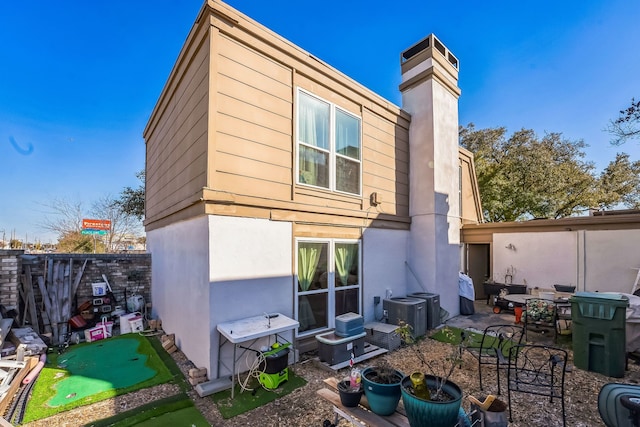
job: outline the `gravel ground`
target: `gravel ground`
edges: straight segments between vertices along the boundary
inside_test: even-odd
[[[253,425],[286,427],[307,426],[322,426],[325,419],[334,420],[333,406],[317,395],[315,391],[324,386],[323,379],[332,376],[342,378],[348,374],[347,368],[335,373],[320,363],[314,355],[306,354],[293,368],[298,375],[306,379],[308,383],[290,394],[250,412],[224,421],[210,397],[200,398],[193,389],[188,393],[198,408],[212,426],[236,427]],[[609,382],[640,383],[640,367],[631,361],[624,378],[614,379],[599,374],[572,368],[566,378],[566,405],[567,425],[586,427],[605,426],[598,413],[597,404],[598,392],[603,385]],[[78,426],[111,416],[152,401],[178,393],[177,387],[173,385],[161,385],[59,414],[53,417],[27,424],[28,427]],[[562,426],[560,402],[549,403],[547,399],[526,394],[513,394],[514,422],[509,426],[518,427],[541,425],[548,427]],[[465,396],[472,395],[478,397],[497,392],[495,372],[488,368],[483,368],[484,392],[479,389],[476,362],[470,354],[465,353],[461,368],[455,370],[451,378],[463,389]],[[384,361],[406,373],[420,369],[420,364],[411,348],[402,348],[395,351],[368,361],[364,364],[373,365]],[[452,346],[431,340],[425,340],[416,345],[432,360],[442,360],[451,354]],[[178,351],[172,355],[185,376],[193,365]],[[467,399],[463,397],[463,408],[470,409]],[[338,424],[342,427],[352,425],[343,420]],[[506,403],[507,397],[503,387],[503,399]]]

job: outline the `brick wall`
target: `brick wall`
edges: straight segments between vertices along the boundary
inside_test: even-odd
[[[133,294],[138,294],[143,296],[146,302],[151,302],[151,254],[26,254],[20,250],[1,250],[0,255],[0,303],[9,309],[14,307],[20,314],[21,304],[17,286],[21,286],[26,265],[30,266],[36,304],[39,311],[42,307],[42,300],[37,280],[38,276],[48,279],[47,266],[57,264],[64,266],[72,264],[73,268],[70,275],[72,283],[86,260],[86,265],[77,289],[75,297],[72,302],[73,309],[85,301],[93,299],[93,290],[92,283],[104,281],[101,275],[105,275],[113,291],[116,301],[111,303],[114,309],[117,304],[126,310],[126,299]]]
[[[2,305],[8,310],[15,308],[18,304],[18,286],[22,269],[20,256],[24,252],[20,250],[0,250],[0,304]]]

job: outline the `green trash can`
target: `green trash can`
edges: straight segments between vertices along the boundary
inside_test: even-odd
[[[585,292],[578,292],[570,298],[572,316],[574,364],[577,368],[600,373],[607,376],[620,378],[624,376],[626,363],[626,310],[629,302],[628,297],[621,294],[611,293]]]

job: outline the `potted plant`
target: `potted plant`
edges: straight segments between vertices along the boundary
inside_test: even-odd
[[[364,393],[367,398],[371,411],[379,415],[391,415],[395,410],[401,397],[400,384],[405,374],[385,364],[381,364],[377,366],[365,368],[362,372],[362,381]]]
[[[349,380],[343,380],[338,383],[337,387],[342,405],[346,407],[357,407],[360,401],[363,391],[362,385],[360,384],[356,387],[351,387]]]
[[[411,332],[411,326],[402,322],[397,331],[402,340],[414,350],[423,367],[427,368],[431,373],[426,373],[418,371],[404,377],[401,382],[401,391],[404,407],[411,427],[451,427],[457,423],[459,415],[462,396],[462,389],[449,379],[456,367],[461,363],[463,347],[466,341],[466,337],[462,336],[459,344],[453,347],[450,355],[441,360],[431,361],[419,349]],[[450,329],[445,329],[445,333],[454,334]]]

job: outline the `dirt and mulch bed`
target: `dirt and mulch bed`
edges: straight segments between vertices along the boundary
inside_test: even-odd
[[[301,362],[292,368],[307,381],[306,385],[283,397],[254,410],[227,420],[223,419],[210,396],[202,398],[192,388],[188,393],[200,411],[212,426],[222,426],[237,427],[251,425],[276,426],[322,426],[325,419],[334,420],[333,406],[317,395],[316,391],[324,386],[323,379],[332,376],[339,378],[348,375],[348,368],[335,372],[328,369],[312,355],[303,355]],[[630,362],[624,378],[611,378],[595,373],[573,368],[566,375],[566,408],[567,426],[604,426],[597,409],[597,398],[601,387],[608,382],[640,383],[640,365]],[[164,384],[111,399],[92,405],[76,409],[26,425],[30,427],[76,426],[90,423],[96,420],[107,418],[150,402],[174,395],[181,392],[176,385]],[[545,397],[526,394],[512,394],[513,420],[511,427],[542,425],[549,427],[562,426],[560,401],[549,402]],[[468,394],[478,397],[497,392],[495,371],[487,367],[483,368],[484,391],[479,389],[477,363],[470,354],[464,353],[462,367],[455,369],[451,379],[461,387],[465,395],[462,406],[469,411]],[[384,361],[407,374],[420,368],[420,363],[411,348],[403,348],[367,361],[361,365],[373,365]],[[451,355],[452,345],[427,339],[417,344],[430,360],[442,360]],[[172,356],[186,378],[189,369],[195,366],[178,350]],[[503,394],[500,398],[507,402],[506,390],[503,383]],[[352,425],[343,420],[338,424],[343,427]]]

